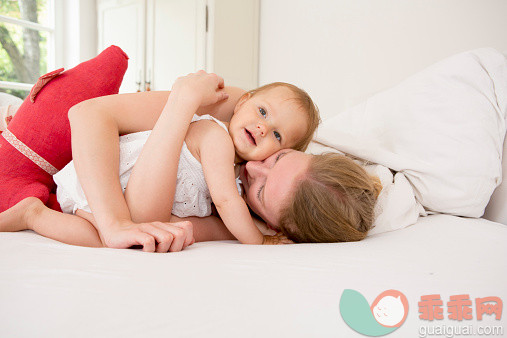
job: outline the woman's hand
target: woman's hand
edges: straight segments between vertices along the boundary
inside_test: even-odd
[[[156,252],[160,253],[180,251],[195,242],[193,235],[193,228],[191,222],[186,221],[171,223],[157,222],[135,223],[127,221],[108,228],[106,233],[101,234],[101,239],[107,247],[114,248],[128,248],[134,246],[142,246],[144,252]]]
[[[178,78],[173,85],[171,95],[180,95],[185,99],[195,100],[196,103],[200,106],[206,106],[211,105],[228,98],[229,96],[224,90],[224,79],[217,75],[200,70],[196,73],[191,73],[186,76]]]

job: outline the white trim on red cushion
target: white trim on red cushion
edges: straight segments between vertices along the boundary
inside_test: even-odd
[[[36,153],[16,137],[13,133],[7,129],[1,134],[5,139],[9,143],[16,149],[24,155],[34,163],[48,173],[48,174],[53,175],[59,171],[55,167],[48,162]]]

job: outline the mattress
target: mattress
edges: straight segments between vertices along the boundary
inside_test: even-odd
[[[179,253],[156,254],[133,250],[101,249],[70,246],[40,236],[30,231],[0,234],[0,337],[132,337],[161,335],[175,337],[255,337],[364,337],[347,325],[340,312],[340,300],[345,290],[356,290],[370,303],[385,290],[398,290],[406,296],[409,307],[406,321],[388,337],[417,337],[430,327],[469,326],[474,329],[487,326],[502,326],[504,335],[507,328],[505,313],[496,321],[494,314],[477,319],[474,298],[495,296],[507,302],[507,226],[482,219],[474,219],[443,215],[431,215],[404,229],[371,236],[360,242],[324,244],[300,244],[280,246],[241,245],[236,241],[225,241],[197,243]],[[446,305],[451,296],[469,294],[473,319],[460,321],[449,319]],[[438,294],[443,302],[443,320],[420,320],[421,296]]]

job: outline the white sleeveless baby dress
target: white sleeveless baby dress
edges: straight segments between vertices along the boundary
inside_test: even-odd
[[[179,160],[175,193],[172,214],[182,218],[192,216],[203,217],[211,215],[211,196],[205,180],[202,165],[191,153],[184,141]],[[78,180],[73,161],[52,177],[57,185],[57,199],[64,213],[74,213],[78,209],[91,212],[90,208]],[[124,135],[120,137],[120,162],[119,171],[121,188],[125,191],[131,172],[151,131],[146,131]],[[227,127],[220,121],[209,115],[198,116],[194,115],[192,122],[204,119],[214,121],[227,131]],[[239,193],[241,194],[241,183],[237,177],[236,181]]]

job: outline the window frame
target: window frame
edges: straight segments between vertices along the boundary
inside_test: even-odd
[[[49,11],[48,15],[49,21],[49,25],[45,25],[25,20],[19,19],[4,15],[0,15],[0,22],[12,24],[24,28],[28,28],[48,33],[47,60],[47,70],[48,72],[54,69],[55,67],[57,57],[56,28],[57,13],[55,4],[55,0],[48,0],[48,5]],[[35,83],[28,83],[4,81],[0,80],[0,88],[5,89],[9,89],[30,91],[34,84]]]

